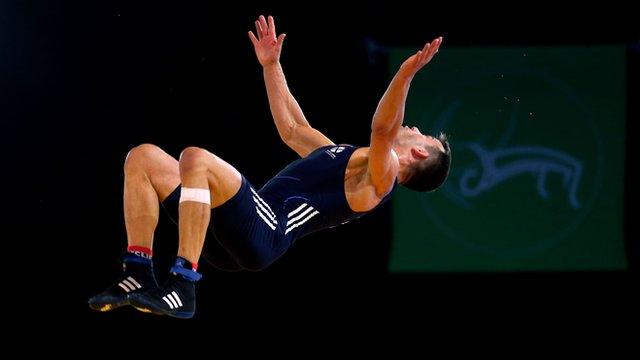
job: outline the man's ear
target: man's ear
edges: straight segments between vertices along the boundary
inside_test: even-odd
[[[412,157],[413,157],[418,160],[423,160],[429,157],[429,153],[427,151],[424,147],[412,147],[411,150]]]

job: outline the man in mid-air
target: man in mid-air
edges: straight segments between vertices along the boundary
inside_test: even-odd
[[[195,284],[201,277],[196,268],[207,237],[208,260],[217,268],[228,271],[264,269],[285,253],[296,240],[312,232],[342,224],[371,212],[391,197],[397,184],[422,192],[435,190],[446,180],[450,167],[451,155],[446,136],[440,134],[437,138],[423,134],[415,127],[402,126],[406,98],[413,76],[432,59],[441,45],[442,37],[437,38],[404,61],[379,103],[372,121],[370,147],[356,147],[344,144],[337,145],[310,125],[288,87],[279,60],[285,34],[277,36],[273,18],[261,16],[255,23],[256,33],[248,33],[262,68],[271,111],[281,139],[302,158],[290,164],[258,190],[232,166],[216,155],[202,148],[188,147],[182,152],[178,161],[156,146],[145,144],[132,149],[125,160],[124,211],[128,248],[122,258],[124,271],[112,286],[89,300],[90,307],[103,312],[129,304],[142,311],[182,318],[193,317],[196,305]],[[152,251],[153,236],[158,220],[160,203],[166,208],[179,227],[179,249],[168,279],[162,286],[158,286],[153,272]]]

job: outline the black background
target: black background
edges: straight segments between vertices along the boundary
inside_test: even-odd
[[[2,3],[0,118],[2,125],[2,152],[5,156],[3,228],[6,256],[20,263],[8,276],[24,290],[23,316],[38,320],[53,315],[67,320],[106,323],[133,320],[156,323],[159,319],[127,309],[105,314],[90,312],[85,300],[111,283],[120,270],[117,258],[126,245],[122,213],[122,165],[128,149],[143,142],[155,143],[175,157],[189,145],[203,146],[230,162],[258,187],[296,156],[280,142],[270,116],[261,72],[246,34],[258,14],[274,14],[278,31],[288,33],[281,60],[291,88],[311,123],[337,143],[368,144],[370,119],[390,77],[385,55],[386,46],[419,46],[440,34],[446,46],[629,45],[627,140],[637,130],[638,26],[632,11],[616,6],[579,6],[529,2],[508,5],[403,3],[298,3],[294,5],[238,2],[221,4],[211,1],[89,1],[81,2],[30,2]],[[386,271],[390,241],[390,205],[350,225],[317,233],[300,241],[269,269],[259,273],[221,273],[203,264],[196,319],[204,322],[266,324],[308,318],[338,321],[353,319],[381,320],[390,318],[445,317],[467,314],[523,315],[533,312],[572,313],[626,310],[637,287],[638,242],[630,221],[630,199],[635,196],[632,150],[632,141],[628,141],[625,205],[627,250],[632,272],[389,275]],[[177,246],[177,230],[163,216],[156,237],[156,271],[162,281]]]

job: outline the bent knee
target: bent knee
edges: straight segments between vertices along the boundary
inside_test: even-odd
[[[209,152],[206,150],[202,148],[194,146],[190,146],[186,148],[181,152],[179,160],[182,162],[183,161],[188,161],[197,158],[208,156]]]
[[[151,144],[145,143],[134,147],[129,151],[125,159],[125,170],[130,170],[133,168],[137,168],[145,164],[153,155],[163,151],[158,146]]]
[[[181,152],[179,162],[181,171],[185,171],[202,169],[202,170],[206,169],[211,162],[215,160],[215,156],[206,150],[198,147],[191,146],[186,148]]]

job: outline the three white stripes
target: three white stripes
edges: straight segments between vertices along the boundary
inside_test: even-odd
[[[302,225],[319,213],[317,210],[305,203],[304,203],[288,214],[287,228],[285,231],[285,235],[292,230]],[[275,215],[268,204],[261,198],[253,188],[249,188],[253,194],[253,199],[256,204],[255,209],[260,218],[273,230],[275,230],[278,223]]]
[[[184,306],[183,305],[180,299],[175,291],[173,291],[162,298],[169,305],[170,309],[174,309],[180,307]]]
[[[142,288],[141,287],[141,286],[135,279],[130,276],[123,280],[117,285],[120,287],[128,293],[128,292]]]
[[[266,224],[273,230],[275,230],[277,223],[276,217],[275,215],[269,206],[257,193],[253,188],[250,188],[253,194],[253,199],[256,204],[255,208],[257,213]]]
[[[285,235],[292,230],[306,223],[310,219],[320,213],[312,207],[305,203],[304,203],[288,214],[287,228],[285,231]],[[303,212],[301,214],[296,216],[299,212]]]
[[[128,293],[128,292],[142,288],[141,285],[133,278],[130,276],[123,280],[117,285],[120,287]],[[184,306],[181,300],[175,291],[172,292],[163,297],[163,300],[171,307],[169,308],[173,309]]]

